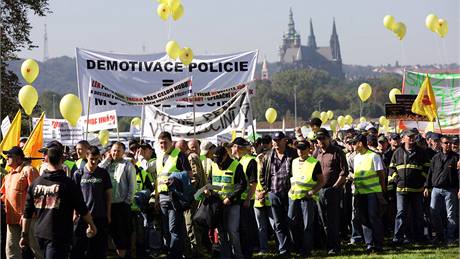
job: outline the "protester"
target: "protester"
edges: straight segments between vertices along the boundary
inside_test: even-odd
[[[86,234],[86,225],[83,218],[78,219],[77,226],[75,230],[75,242],[72,248],[71,258],[77,259],[86,258],[102,259],[106,258],[107,246],[108,227],[111,222],[112,190],[112,183],[108,172],[98,166],[101,158],[99,149],[95,146],[90,146],[88,152],[85,156],[87,160],[83,169],[80,169],[75,172],[74,181],[80,188],[87,207],[93,219],[93,221],[98,231],[96,235],[89,239]]]
[[[77,155],[77,159],[75,163],[77,167],[77,169],[82,170],[85,168],[85,164],[87,163],[87,157],[89,150],[90,146],[89,142],[85,140],[82,140],[78,142],[75,148],[75,150]]]
[[[130,221],[131,223],[131,207],[134,197],[136,182],[136,172],[132,163],[124,159],[123,155],[125,151],[125,145],[120,142],[116,142],[112,146],[109,154],[98,166],[108,171],[112,184],[112,200],[109,230],[110,235],[114,241],[118,256],[122,258],[126,257],[127,250],[129,249],[131,244],[130,237],[132,231]]]
[[[205,142],[201,143],[200,150],[201,150],[200,155],[200,159],[202,162],[203,168],[207,178],[208,178],[211,172],[212,166],[211,168],[212,163],[212,159],[214,151],[214,149],[217,147],[211,142],[203,141]]]
[[[25,156],[21,148],[14,146],[10,150],[2,152],[7,156],[7,165],[10,169],[9,173],[4,177],[2,186],[1,188],[2,200],[5,204],[7,230],[6,241],[6,258],[13,259],[22,258],[19,242],[21,235],[21,220],[23,216],[26,200],[27,190],[32,183],[39,175],[36,169],[29,164],[25,159]],[[34,231],[30,231],[29,236],[30,246],[36,258],[43,258],[36,239],[34,235]],[[35,225],[36,219],[31,219],[31,228],[33,229]]]
[[[54,147],[47,149],[46,155],[48,162],[47,168],[44,173],[35,180],[29,188],[27,193],[27,197],[22,224],[22,230],[20,242],[22,249],[30,244],[29,234],[30,230],[32,217],[36,212],[37,220],[35,227],[35,235],[46,259],[63,259],[68,258],[73,234],[73,222],[74,210],[79,214],[88,225],[86,232],[88,236],[95,236],[97,233],[97,229],[83,199],[82,193],[78,187],[70,178],[66,177],[65,173],[62,169],[62,162],[63,150],[59,148]]]

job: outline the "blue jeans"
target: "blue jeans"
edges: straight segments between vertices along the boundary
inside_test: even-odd
[[[268,252],[268,235],[269,219],[269,215],[271,212],[271,208],[268,206],[263,206],[265,207],[254,208],[258,230],[259,246],[260,251],[263,252]]]
[[[319,214],[321,222],[327,237],[327,250],[333,250],[338,253],[341,250],[340,245],[340,238],[339,234],[340,224],[340,204],[342,193],[342,189],[335,188],[331,187],[327,187],[321,189],[319,193]]]
[[[311,253],[313,246],[314,226],[313,224],[315,216],[316,210],[316,203],[313,199],[309,199],[293,200],[289,199],[289,206],[288,213],[289,225],[291,234],[291,238],[296,248],[301,255],[307,255]]]
[[[166,247],[169,249],[168,254],[168,258],[179,258],[184,255],[185,243],[185,221],[183,211],[180,209],[174,209],[172,203],[169,201],[161,203],[161,211],[163,230],[163,234],[166,241]]]
[[[397,212],[395,220],[395,231],[393,241],[399,242],[404,240],[407,226],[410,221],[414,223],[413,239],[423,239],[424,235],[424,225],[423,202],[423,194],[420,192],[396,192],[397,202]],[[412,214],[413,218],[408,220],[407,216],[409,205],[412,209]]]
[[[442,239],[446,237],[443,224],[444,220],[442,218],[443,212],[445,211],[447,215],[447,237],[450,241],[456,239],[455,235],[457,230],[458,220],[458,199],[457,195],[458,189],[452,188],[447,189],[441,188],[433,188],[431,195],[431,201],[430,205],[432,218],[432,223],[438,237]]]
[[[356,198],[355,195],[352,199],[352,217],[351,222],[352,230],[350,242],[352,243],[356,243],[364,241],[363,240],[363,231],[362,226],[357,213],[356,208]]]
[[[54,241],[46,239],[41,238],[37,238],[38,243],[43,253],[45,259],[65,259],[69,258],[70,244],[70,242],[65,242],[54,240]]]
[[[380,213],[379,204],[378,200],[377,195],[381,195],[381,193],[371,193],[369,194],[355,195],[355,206],[359,219],[361,223],[365,242],[368,248],[382,248],[383,244],[384,235],[383,228],[383,224]]]
[[[270,223],[276,235],[278,242],[279,247],[278,248],[280,254],[284,254],[288,253],[288,232],[287,217],[288,199],[287,194],[283,195],[282,194],[269,192],[269,198],[272,204],[271,209],[271,213],[269,216]]]
[[[243,258],[240,240],[239,226],[240,218],[240,205],[232,205],[224,206],[223,211],[223,220],[221,225],[218,229],[219,238],[221,246],[220,254],[222,259],[239,258]]]

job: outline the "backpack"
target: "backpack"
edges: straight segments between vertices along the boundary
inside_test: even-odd
[[[186,171],[181,172],[175,172],[171,174],[168,181],[168,185],[171,196],[172,194],[173,201],[177,201],[182,209],[183,211],[190,209],[192,204],[194,201],[194,195],[196,191],[195,187],[191,184],[191,180]]]

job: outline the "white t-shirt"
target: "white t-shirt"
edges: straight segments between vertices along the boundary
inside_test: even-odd
[[[383,171],[384,169],[384,167],[382,161],[381,156],[377,154],[376,153],[373,157],[373,168],[371,168],[375,171]],[[363,162],[364,159],[366,159],[364,155],[363,155],[358,152],[354,157],[354,168],[356,168],[356,165]]]

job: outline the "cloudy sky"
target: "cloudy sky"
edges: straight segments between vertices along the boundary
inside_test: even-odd
[[[38,47],[32,51],[22,51],[19,56],[25,58],[43,59],[43,36],[45,22],[48,29],[48,49],[50,58],[65,55],[74,57],[76,47],[105,51],[134,54],[163,52],[164,46],[169,39],[174,39],[182,46],[191,47],[196,54],[217,54],[237,52],[246,50],[259,49],[260,53],[259,59],[266,58],[269,62],[279,61],[278,51],[283,33],[287,31],[289,7],[292,7],[296,29],[300,33],[302,44],[306,44],[309,31],[308,22],[312,17],[318,46],[328,45],[332,27],[333,18],[335,18],[341,46],[343,62],[347,64],[372,65],[391,64],[398,60],[402,64],[426,64],[458,62],[460,26],[459,19],[460,9],[458,0],[277,0],[182,0],[186,12],[183,18],[175,22],[164,22],[156,15],[157,1],[153,0],[50,0],[50,9],[54,12],[43,18],[30,15],[32,26],[31,38]],[[447,36],[443,39],[425,27],[425,18],[430,12],[448,21],[449,29]],[[382,18],[389,13],[398,21],[404,22],[407,27],[406,37],[401,41],[382,25]]]

